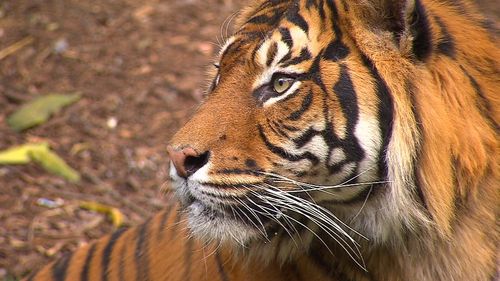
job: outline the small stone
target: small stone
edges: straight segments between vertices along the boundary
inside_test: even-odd
[[[118,123],[118,121],[116,117],[112,117],[108,118],[108,119],[106,123],[107,127],[111,129],[115,129],[117,127]]]
[[[49,208],[51,209],[55,208],[60,207],[64,204],[64,200],[60,198],[53,200],[45,198],[38,198],[36,202],[37,205],[43,207]]]
[[[60,54],[65,52],[69,48],[69,44],[66,39],[63,38],[58,40],[54,43],[53,49],[56,54]]]

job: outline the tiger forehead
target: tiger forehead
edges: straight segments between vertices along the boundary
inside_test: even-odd
[[[249,16],[247,22],[243,24],[233,37],[229,38],[227,42],[220,51],[219,56],[222,65],[222,60],[234,61],[235,59],[249,58],[251,62],[261,67],[269,66],[272,63],[289,61],[307,55],[315,56],[319,54],[332,39],[337,39],[341,36],[337,12],[313,9],[308,9],[308,4],[302,1],[292,1],[283,7],[273,7],[280,11],[280,16],[275,17],[275,21],[271,24],[258,23],[253,19],[261,17],[263,11],[259,11],[254,14]],[[334,13],[335,17],[329,21],[325,21],[325,13]],[[272,10],[266,13],[272,14]]]
[[[310,53],[313,51],[310,47],[308,35],[304,30],[297,26],[289,26],[291,27],[280,26],[279,28],[275,29],[271,35],[263,40],[256,48],[252,60],[264,67],[266,66],[275,65],[279,63],[286,63],[296,57],[300,56],[302,52],[306,51]]]
[[[219,58],[220,64],[225,66],[240,62],[246,61],[259,68],[267,68],[273,65],[277,65],[290,66],[292,61],[300,57],[304,58],[305,52],[310,57],[319,53],[320,51],[317,43],[312,43],[309,39],[309,35],[304,30],[297,26],[287,24],[276,28],[269,32],[267,36],[257,37],[249,37],[242,34],[237,34],[229,38],[219,52]]]

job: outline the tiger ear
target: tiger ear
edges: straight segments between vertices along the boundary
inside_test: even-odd
[[[349,2],[348,9],[353,11],[357,20],[362,23],[371,30],[389,32],[402,51],[411,53],[419,60],[423,61],[429,56],[432,48],[431,39],[431,29],[426,11],[420,0],[359,0]]]

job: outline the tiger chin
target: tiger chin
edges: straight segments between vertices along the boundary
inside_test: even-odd
[[[499,186],[499,125],[500,54],[495,28],[467,1],[408,0],[404,1],[283,0],[279,1],[255,1],[241,13],[236,23],[236,31],[222,47],[214,65],[213,78],[205,99],[193,116],[173,137],[167,149],[171,161],[170,174],[180,207],[170,207],[140,226],[108,236],[43,270],[34,280],[49,280],[57,274],[68,280],[69,276],[92,276],[99,280],[126,280],[129,272],[134,280],[353,280],[496,280],[498,273],[500,193]]]

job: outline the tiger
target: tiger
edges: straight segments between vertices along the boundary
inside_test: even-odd
[[[191,118],[172,138],[166,148],[170,162],[170,177],[177,201],[139,226],[119,230],[45,267],[27,280],[219,280],[224,281],[263,280],[331,280],[335,281],[402,280],[499,280],[499,125],[500,55],[495,26],[479,13],[474,4],[464,0],[257,0],[245,7],[235,22],[235,31],[222,47],[214,65],[212,80],[204,99]]]

